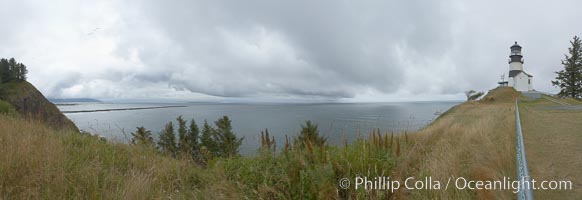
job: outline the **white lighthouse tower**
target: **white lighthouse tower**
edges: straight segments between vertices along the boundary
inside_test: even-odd
[[[509,87],[514,87],[515,90],[520,91],[532,91],[532,78],[534,77],[526,73],[523,69],[523,64],[524,62],[522,52],[521,54],[522,47],[515,42],[510,48],[511,52],[509,59],[509,71],[507,83]]]

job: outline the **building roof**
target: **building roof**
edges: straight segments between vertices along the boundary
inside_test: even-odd
[[[509,77],[514,77],[518,74],[522,72],[521,70],[512,70],[510,71],[509,72]]]
[[[520,45],[519,46],[515,40],[514,46],[513,44],[510,48],[512,49],[516,48],[521,49],[522,47]]]
[[[518,75],[519,73],[523,73],[529,77],[533,77],[533,76],[528,74],[524,71],[520,70],[512,70],[510,71],[509,72],[509,77],[514,77]]]

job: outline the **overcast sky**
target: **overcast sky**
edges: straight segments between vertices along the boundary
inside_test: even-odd
[[[58,98],[87,97],[105,99],[153,99],[283,101],[390,101],[415,100],[447,100],[464,98],[463,91],[470,89],[485,91],[495,87],[502,73],[507,75],[509,48],[516,40],[523,48],[526,72],[534,76],[533,88],[540,91],[557,92],[550,82],[555,76],[553,72],[561,68],[560,62],[574,35],[582,35],[582,0],[563,1],[532,0],[524,1],[500,0],[474,1],[457,0],[345,1],[320,1],[304,0],[282,1],[194,1],[19,1],[2,1],[0,8],[0,57],[13,57],[29,67],[29,80],[47,96]]]

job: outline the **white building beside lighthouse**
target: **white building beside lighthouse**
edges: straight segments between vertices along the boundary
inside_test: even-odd
[[[509,70],[507,82],[500,82],[501,85],[506,85],[513,88],[518,91],[532,91],[532,80],[533,76],[527,73],[523,69],[523,62],[524,64],[523,56],[521,52],[522,47],[516,43],[510,47],[511,53],[509,57]]]

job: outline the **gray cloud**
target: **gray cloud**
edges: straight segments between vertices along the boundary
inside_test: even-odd
[[[148,21],[153,29],[163,30],[164,34],[171,44],[167,50],[178,59],[168,60],[166,56],[149,51],[160,51],[154,47],[146,47],[142,53],[151,56],[160,56],[172,65],[183,70],[169,82],[191,91],[220,96],[239,96],[276,93],[288,93],[302,95],[353,97],[360,90],[369,88],[388,93],[396,91],[402,82],[404,70],[397,51],[399,46],[403,46],[419,55],[427,55],[439,59],[450,40],[450,17],[442,5],[435,3],[410,2],[404,3],[378,3],[363,5],[348,2],[298,1],[280,3],[256,1],[249,1],[232,3],[216,2],[200,4],[200,2],[185,1],[173,4],[164,4],[153,1],[139,5],[140,20]],[[121,48],[130,48],[135,46],[131,43]],[[419,13],[432,13],[428,15],[419,15]],[[143,41],[137,41],[141,46]]]
[[[541,1],[502,1],[468,2],[455,0],[439,1],[284,1],[245,1],[138,1],[86,2],[65,1],[58,5],[45,5],[41,2],[11,2],[0,8],[0,12],[23,11],[0,20],[4,25],[0,34],[0,52],[2,56],[15,57],[28,65],[30,70],[30,80],[49,96],[71,97],[122,98],[176,97],[191,98],[221,97],[250,98],[308,98],[371,100],[390,100],[403,95],[413,99],[441,96],[459,98],[466,89],[486,90],[496,86],[500,74],[507,72],[508,48],[515,39],[524,46],[525,70],[534,75],[534,89],[551,92],[555,90],[550,83],[572,36],[582,34],[582,27],[571,26],[579,21],[582,15],[574,9],[582,6],[582,2],[574,1],[549,2]],[[95,34],[87,34],[96,28]]]

